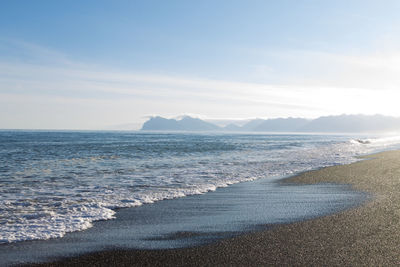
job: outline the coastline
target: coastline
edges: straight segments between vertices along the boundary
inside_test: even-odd
[[[233,238],[202,246],[189,248],[161,250],[114,250],[92,253],[51,263],[40,264],[40,266],[76,266],[81,265],[112,266],[163,266],[204,265],[295,265],[396,265],[400,264],[400,193],[400,151],[388,151],[363,157],[369,159],[346,165],[334,166],[304,173],[293,177],[286,181],[298,183],[344,183],[351,184],[353,188],[373,194],[373,199],[361,206],[334,214],[310,220],[283,225],[278,225],[271,229],[264,231],[245,234]]]

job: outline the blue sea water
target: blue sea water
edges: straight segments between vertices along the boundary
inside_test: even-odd
[[[80,231],[91,227],[94,221],[114,219],[115,208],[139,206],[153,202],[205,193],[237,183],[267,178],[272,179],[322,167],[350,163],[358,160],[356,156],[399,147],[400,139],[396,137],[389,138],[363,137],[363,142],[356,136],[266,134],[158,133],[123,132],[19,131],[0,131],[0,244],[21,241],[62,237],[68,232]]]

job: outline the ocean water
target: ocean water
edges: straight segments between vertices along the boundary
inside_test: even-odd
[[[115,208],[126,207],[133,207],[164,200],[205,193],[237,183],[259,179],[282,177],[312,169],[357,161],[357,156],[384,150],[399,148],[400,138],[396,137],[387,138],[325,135],[239,134],[153,133],[121,132],[88,132],[0,131],[0,244],[21,241],[62,237],[68,232],[80,231],[91,227],[94,221],[114,219]]]

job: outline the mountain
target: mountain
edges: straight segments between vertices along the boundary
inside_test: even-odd
[[[396,131],[400,130],[400,118],[393,117],[380,115],[341,115],[339,116],[330,116],[320,117],[316,119],[311,121],[306,125],[300,129],[300,131],[307,132],[329,132],[352,133],[357,133],[368,132],[372,133],[377,132],[392,131]]]
[[[256,128],[266,120],[263,119],[256,119],[252,120],[242,126],[242,129],[245,131],[250,131],[248,132],[254,131],[255,127]]]
[[[259,119],[252,120],[242,126],[231,124],[224,127],[220,127],[216,125],[197,118],[186,116],[179,120],[173,119],[167,119],[160,117],[153,117],[144,123],[141,130],[148,131],[226,131],[237,132],[241,131],[252,132],[309,132],[344,133],[372,133],[400,131],[400,118],[378,115],[340,115],[338,116],[330,116],[320,117],[313,120],[301,118],[295,118]]]
[[[232,124],[229,124],[224,127],[223,128],[224,131],[230,131],[234,132],[243,131],[243,127],[241,127],[235,124],[231,123]]]
[[[150,131],[179,131],[183,130],[182,127],[176,120],[172,119],[167,119],[157,116],[158,117],[153,117],[144,123],[141,129],[141,130]]]
[[[144,123],[141,130],[148,131],[216,131],[221,130],[221,128],[211,123],[206,122],[200,119],[186,116],[180,120],[171,119],[167,119],[157,116],[158,117],[153,117]]]
[[[211,123],[203,121],[203,120],[197,118],[193,118],[188,116],[186,116],[182,119],[177,121],[179,125],[181,125],[184,130],[187,131],[212,131],[221,130],[221,128]]]
[[[274,132],[295,132],[304,127],[311,121],[307,119],[297,118],[279,118],[277,119],[270,119],[262,121],[262,122],[255,127],[254,126],[253,131]]]

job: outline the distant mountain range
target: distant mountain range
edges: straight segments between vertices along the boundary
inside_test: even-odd
[[[341,115],[337,116],[326,116],[311,120],[302,118],[288,118],[266,119],[254,119],[241,126],[231,123],[224,127],[221,127],[209,122],[196,118],[186,116],[179,120],[173,119],[168,119],[157,116],[151,118],[143,124],[141,131],[214,131],[237,132],[308,132],[353,133],[373,133],[393,131],[400,131],[400,118],[380,115]]]

